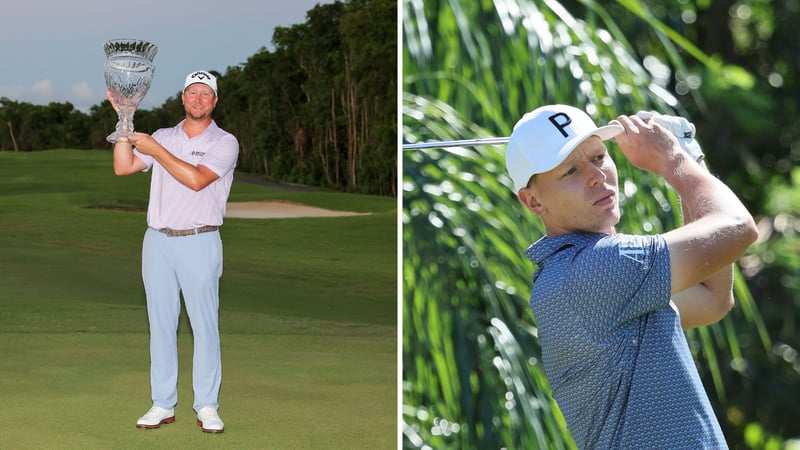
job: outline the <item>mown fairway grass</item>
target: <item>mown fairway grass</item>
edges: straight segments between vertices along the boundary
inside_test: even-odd
[[[220,413],[227,426],[224,435],[201,434],[192,411],[191,372],[192,335],[184,313],[179,330],[180,372],[176,422],[156,430],[136,430],[134,421],[150,407],[148,335],[144,295],[140,275],[140,249],[144,230],[149,174],[114,177],[110,152],[61,150],[29,153],[0,152],[0,360],[0,449],[170,448],[379,449],[396,447],[397,313],[396,199],[325,192],[289,192],[235,181],[231,201],[282,199],[333,209],[372,213],[354,217],[294,219],[226,219],[221,233],[224,244],[224,272],[221,284],[220,326],[222,334],[223,372]]]

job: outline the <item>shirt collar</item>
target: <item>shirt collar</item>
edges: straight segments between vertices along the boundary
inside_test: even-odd
[[[569,233],[551,237],[544,236],[530,246],[525,252],[526,256],[539,267],[543,261],[554,254],[566,248],[573,246],[584,247],[608,235],[605,234],[574,233]]]

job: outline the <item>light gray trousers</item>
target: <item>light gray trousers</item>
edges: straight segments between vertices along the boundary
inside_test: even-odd
[[[178,353],[177,348],[177,331],[181,309],[181,292],[192,330],[194,350],[192,377],[194,396],[193,409],[198,410],[204,406],[218,407],[218,397],[222,374],[218,319],[219,297],[219,281],[222,271],[222,243],[218,231],[178,237],[171,237],[149,227],[145,234],[142,253],[142,275],[145,288],[150,329],[151,389],[153,405],[170,410],[177,404]]]

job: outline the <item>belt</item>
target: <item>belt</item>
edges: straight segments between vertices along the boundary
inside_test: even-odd
[[[157,230],[163,233],[170,237],[176,237],[192,235],[209,232],[216,231],[219,229],[219,226],[203,226],[198,228],[182,230],[176,230],[168,228],[162,228]]]

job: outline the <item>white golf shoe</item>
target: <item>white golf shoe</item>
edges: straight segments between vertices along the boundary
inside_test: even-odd
[[[136,425],[137,428],[151,429],[158,428],[163,424],[173,423],[175,420],[174,413],[174,409],[169,409],[169,410],[155,406],[153,406],[146,414],[138,419]]]
[[[224,430],[224,424],[218,414],[216,409],[210,406],[205,406],[198,411],[197,416],[197,425],[201,427],[202,431],[208,433],[222,433]]]

